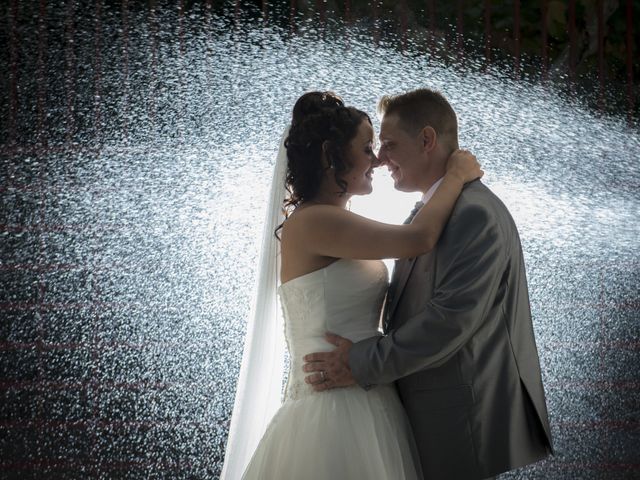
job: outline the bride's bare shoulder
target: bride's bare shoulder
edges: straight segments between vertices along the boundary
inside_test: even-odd
[[[305,205],[297,208],[289,217],[284,224],[290,223],[294,225],[304,224],[310,222],[315,222],[327,218],[344,215],[347,213],[345,209],[337,206],[324,204],[316,204],[312,205]]]

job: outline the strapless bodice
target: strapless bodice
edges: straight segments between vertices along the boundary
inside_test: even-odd
[[[380,334],[378,328],[382,306],[388,285],[388,270],[381,260],[365,260],[339,259],[328,266],[286,282],[280,286],[279,293],[284,316],[285,333],[290,356],[290,372],[285,396],[290,399],[314,392],[304,381],[305,374],[302,369],[304,355],[314,352],[330,351],[335,347],[327,342],[324,337],[325,331],[333,332],[354,342]]]

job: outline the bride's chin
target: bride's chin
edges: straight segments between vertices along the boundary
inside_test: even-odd
[[[358,196],[371,194],[373,190],[372,182],[371,179],[364,180],[356,186],[353,186],[353,190],[349,189],[349,193],[352,195],[358,195]]]
[[[358,191],[353,192],[349,192],[352,194],[350,195],[363,196],[368,195],[372,193],[373,190],[372,186],[368,186],[361,189],[358,189]]]

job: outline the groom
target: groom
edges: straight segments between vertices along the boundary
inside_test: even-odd
[[[478,180],[465,187],[435,250],[417,258],[401,259],[396,264],[383,315],[384,335],[354,343],[329,333],[327,339],[337,347],[333,352],[306,355],[304,370],[313,373],[305,379],[317,391],[357,384],[366,389],[395,381],[413,430],[426,480],[488,479],[500,473],[538,461],[552,452],[551,436],[530,312],[524,262],[518,232],[509,212],[499,199]],[[397,190],[423,192],[423,203],[428,202],[446,171],[447,158],[458,146],[456,113],[442,95],[428,88],[381,99],[380,163],[388,165]]]

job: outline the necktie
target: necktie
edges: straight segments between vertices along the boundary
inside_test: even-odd
[[[409,216],[403,223],[405,224],[409,224],[417,213],[424,205],[425,204],[421,201],[417,201],[415,205]]]

